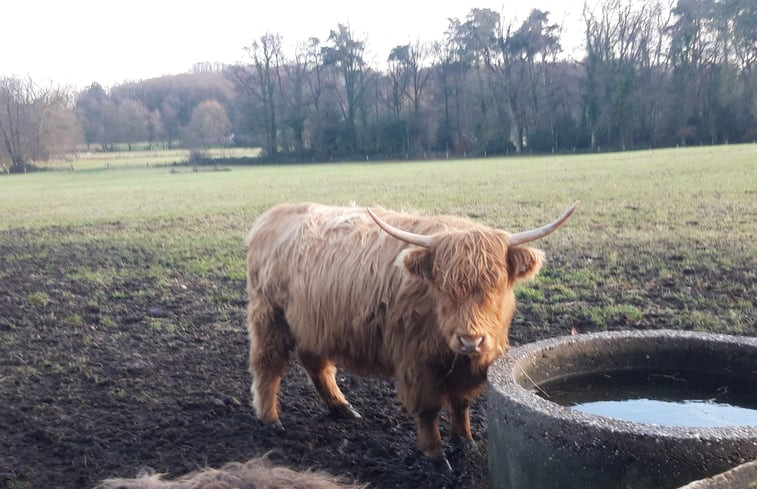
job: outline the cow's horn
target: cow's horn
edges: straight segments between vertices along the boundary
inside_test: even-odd
[[[402,241],[419,246],[427,248],[431,246],[431,237],[426,235],[417,234],[402,230],[392,226],[380,218],[368,207],[367,211],[374,221],[385,231],[390,235]]]
[[[577,201],[569,208],[556,220],[550,223],[535,229],[512,234],[509,237],[509,245],[512,246],[523,244],[539,239],[553,232],[562,226],[573,213],[579,205],[581,201]]]

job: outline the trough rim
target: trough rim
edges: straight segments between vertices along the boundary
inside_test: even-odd
[[[575,423],[584,428],[619,433],[633,433],[635,436],[678,439],[696,439],[718,441],[757,440],[757,425],[748,425],[713,427],[670,426],[635,422],[582,412],[547,400],[522,386],[518,379],[522,371],[527,375],[524,365],[538,360],[533,357],[561,348],[580,343],[613,341],[631,339],[646,341],[656,341],[664,339],[736,346],[754,350],[754,355],[757,356],[757,338],[744,336],[662,329],[641,331],[627,330],[579,334],[546,339],[513,347],[490,368],[488,379],[489,388],[523,409],[534,411],[540,415],[554,420]]]

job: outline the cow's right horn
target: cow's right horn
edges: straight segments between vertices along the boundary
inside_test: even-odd
[[[380,218],[369,208],[366,209],[368,213],[376,223],[379,226],[390,235],[402,241],[419,246],[427,248],[431,246],[431,236],[418,234],[402,230],[390,225]]]
[[[523,244],[542,238],[553,232],[562,226],[573,213],[579,205],[581,201],[577,201],[569,208],[556,220],[550,223],[535,229],[509,235],[509,245],[512,246]]]

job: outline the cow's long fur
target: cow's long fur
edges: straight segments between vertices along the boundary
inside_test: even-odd
[[[471,439],[467,405],[483,389],[487,367],[508,348],[507,335],[515,304],[513,282],[534,276],[542,265],[542,252],[528,247],[508,247],[508,234],[464,219],[448,216],[429,217],[378,210],[377,215],[397,228],[434,237],[429,249],[410,245],[385,233],[363,209],[312,204],[283,204],[266,211],[255,223],[248,237],[248,318],[254,407],[259,417],[273,423],[278,423],[277,393],[280,379],[286,367],[289,353],[294,348],[322,397],[331,408],[343,413],[349,405],[334,381],[335,365],[364,375],[396,377],[399,400],[417,418],[420,450],[432,458],[443,457],[437,423],[438,411],[448,403],[451,408],[451,430],[453,438]],[[458,351],[460,337],[483,337],[481,351],[468,355]]]
[[[338,478],[325,473],[311,471],[297,472],[287,468],[274,466],[265,459],[257,458],[244,463],[230,463],[219,469],[208,469],[192,473],[173,480],[166,480],[159,474],[142,474],[132,479],[108,479],[97,485],[94,489],[360,489],[366,487],[348,483]]]

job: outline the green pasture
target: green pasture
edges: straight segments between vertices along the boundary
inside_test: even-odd
[[[555,218],[576,199],[582,206],[563,229],[537,244],[547,252],[548,263],[539,279],[518,289],[524,315],[530,322],[528,334],[513,332],[515,338],[530,339],[564,333],[577,324],[584,330],[629,327],[672,327],[757,335],[757,245],[757,144],[602,154],[403,162],[265,166],[235,166],[226,169],[195,171],[189,167],[158,167],[141,163],[104,167],[102,160],[73,161],[75,170],[0,177],[0,249],[24,249],[19,239],[48,240],[58,246],[86,244],[105,253],[147,250],[160,257],[149,269],[100,270],[95,266],[72,274],[71,279],[113,281],[121,274],[149,274],[159,281],[179,273],[220,281],[232,279],[228,289],[214,292],[222,297],[237,294],[244,278],[244,237],[254,218],[265,209],[279,202],[309,201],[457,214],[514,232],[533,227]],[[0,259],[19,259],[20,250]]]
[[[0,177],[0,228],[47,226],[53,224],[72,225],[116,220],[134,222],[171,217],[199,217],[203,215],[253,213],[278,202],[311,201],[338,204],[379,205],[396,208],[412,208],[431,213],[445,212],[470,215],[495,226],[519,228],[551,217],[578,198],[584,203],[576,220],[600,233],[613,228],[620,233],[669,233],[700,220],[696,233],[718,233],[753,220],[757,188],[757,145],[744,145],[586,155],[405,162],[234,167],[223,169],[146,167],[147,152],[109,154],[112,161],[136,161],[135,165],[113,165],[109,170],[100,166],[103,156],[72,162],[76,171],[50,172]],[[174,159],[183,152],[178,150],[156,156],[154,161]]]

